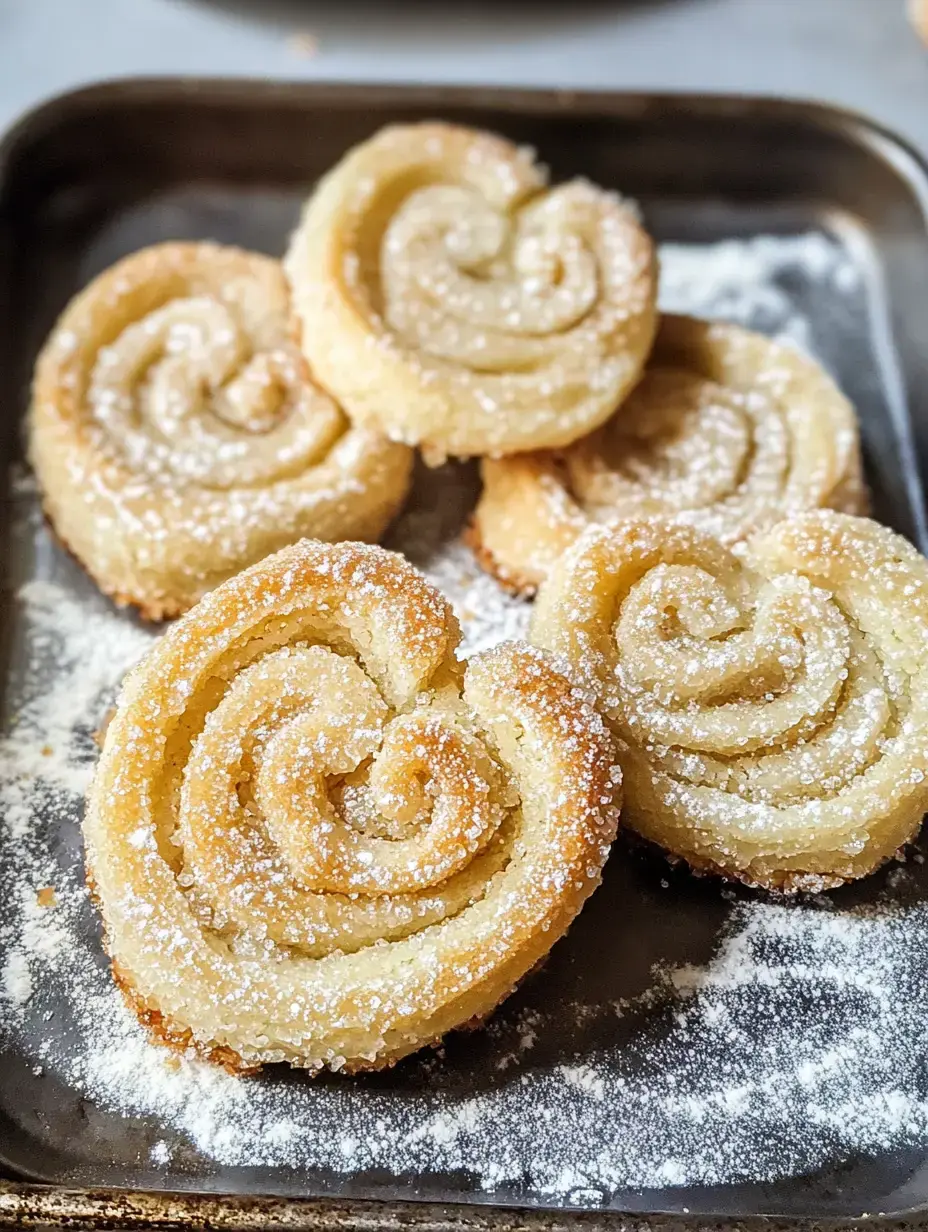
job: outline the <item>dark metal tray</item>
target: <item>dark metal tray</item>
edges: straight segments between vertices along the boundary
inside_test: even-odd
[[[21,121],[0,150],[0,384],[6,412],[0,423],[0,461],[15,461],[32,360],[55,315],[78,286],[124,252],[163,238],[211,238],[280,253],[307,188],[347,147],[387,121],[439,116],[488,127],[536,146],[556,178],[580,173],[638,199],[651,231],[663,242],[697,245],[756,235],[822,236],[855,274],[846,286],[826,288],[797,268],[782,271],[777,294],[810,323],[810,341],[859,408],[876,515],[928,548],[919,459],[928,459],[927,177],[917,157],[865,120],[819,106],[757,100],[394,87],[323,86],[165,80],[105,84],[57,99]],[[596,1208],[576,1225],[621,1224],[620,1212],[819,1218],[908,1213],[928,1206],[928,1124],[923,1117],[894,1139],[849,1151],[840,1124],[813,1132],[807,1110],[797,1105],[794,1124],[765,1123],[761,1106],[745,1135],[743,1174],[724,1184],[677,1184],[670,1157],[664,1186],[544,1197],[537,1184],[512,1180],[482,1189],[466,1169],[425,1174],[218,1165],[177,1140],[164,1167],[152,1163],[151,1144],[172,1135],[152,1118],[125,1118],[81,1096],[52,1072],[41,1073],[0,1029],[0,1169],[0,1225],[20,1220],[151,1226],[568,1227],[568,1208]],[[452,1038],[439,1059],[412,1059],[388,1075],[312,1085],[287,1075],[258,1080],[291,1084],[308,1117],[314,1115],[316,1091],[337,1090],[349,1113],[355,1102],[460,1099],[595,1056],[614,1056],[641,1075],[659,1054],[682,1079],[699,1067],[698,1040],[676,1033],[674,1004],[640,998],[656,965],[704,973],[757,902],[619,843],[602,888],[543,970],[501,1010],[499,1031]],[[924,1032],[885,1041],[872,1075],[874,1099],[882,1081],[913,1103],[928,1101],[928,951],[928,870],[918,863],[890,868],[828,900],[783,908],[825,921],[867,922],[876,911],[912,933],[908,963],[892,976]],[[818,998],[808,972],[795,988],[746,982],[731,1050],[762,1053],[772,1030],[786,1019],[823,1054],[860,1013],[860,989],[832,988]],[[81,602],[102,603],[34,518],[12,528],[23,498],[6,491],[2,641],[8,712],[25,643],[14,591],[29,578],[52,576]],[[525,1057],[500,1066],[509,1028],[534,1012],[539,1038]],[[600,1008],[638,997],[624,1017],[594,1012],[588,1021],[560,1021],[557,1006],[578,1003]],[[56,836],[64,862],[79,860],[77,801]],[[532,1134],[576,1135],[581,1154],[585,1128],[566,1117],[532,1127]],[[460,521],[473,486],[470,473],[456,470],[450,489],[466,495],[459,509],[440,511],[445,522]],[[781,1161],[764,1181],[752,1180],[752,1151]],[[154,1191],[115,1199],[76,1191],[75,1186]],[[752,953],[753,962],[790,961],[788,936],[783,955]],[[728,1157],[736,1159],[741,1122],[733,1117]],[[235,1195],[222,1208],[195,1193]],[[26,1180],[71,1188],[43,1191]],[[827,945],[819,954],[826,986]]]

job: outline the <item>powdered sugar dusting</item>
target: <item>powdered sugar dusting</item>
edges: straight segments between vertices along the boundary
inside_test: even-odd
[[[544,169],[505,140],[446,125],[396,125],[358,146],[330,172],[333,197],[312,196],[291,240],[285,263],[303,326],[303,348],[323,384],[335,389],[356,417],[398,440],[419,445],[434,459],[551,447],[594,426],[633,383],[651,332],[655,276],[652,242],[621,198],[579,178],[548,189]],[[365,360],[359,365],[332,326],[332,305],[349,305]],[[329,260],[316,238],[334,225],[342,236],[339,262]],[[386,186],[407,182],[409,188],[392,198]],[[463,168],[449,177],[448,166]]]
[[[174,1162],[196,1152],[219,1165],[299,1169],[334,1185],[373,1168],[398,1178],[466,1173],[482,1195],[598,1206],[631,1189],[768,1180],[806,1173],[869,1153],[928,1144],[928,1096],[923,1061],[928,992],[925,952],[928,906],[918,899],[918,864],[896,870],[882,898],[871,883],[868,907],[849,905],[847,897],[788,905],[737,899],[711,885],[695,891],[686,877],[642,870],[620,850],[603,887],[544,970],[475,1037],[451,1037],[444,1050],[406,1063],[392,1077],[311,1081],[285,1073],[245,1081],[151,1045],[118,994],[101,957],[96,917],[84,884],[77,819],[96,752],[91,733],[102,722],[119,680],[155,635],[74,583],[73,567],[56,565],[20,589],[12,720],[0,746],[0,897],[8,906],[0,921],[0,1044],[103,1110],[145,1118],[152,1129],[135,1167],[149,1169],[153,1184],[170,1184]],[[675,307],[757,323],[756,311],[775,313],[770,330],[799,338],[805,328],[782,276],[796,267],[841,294],[854,285],[855,269],[837,242],[813,236],[747,241],[714,249],[668,249],[664,261],[665,292]],[[416,505],[393,532],[389,545],[404,550],[453,601],[464,624],[466,654],[524,631],[529,609],[482,573],[456,535],[474,490],[471,472],[456,466],[419,478]],[[51,559],[44,533],[26,519],[17,532]],[[34,510],[34,495],[20,479],[13,494],[23,510]],[[637,913],[645,895],[653,935],[642,937]]]
[[[450,597],[461,620],[464,634],[462,646],[464,654],[476,653],[504,641],[526,637],[531,609],[530,604],[503,592],[498,584],[476,564],[471,550],[461,543],[453,543],[436,562],[426,569],[426,575]]]
[[[810,319],[798,308],[792,291],[797,275],[818,284],[840,298],[858,289],[861,271],[835,239],[818,232],[796,236],[761,236],[740,240],[728,240],[709,245],[666,244],[662,247],[660,305],[663,312],[677,312],[732,321],[784,340],[790,340],[809,351],[814,349]]]

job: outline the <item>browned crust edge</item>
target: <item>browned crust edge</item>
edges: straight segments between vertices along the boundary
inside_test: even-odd
[[[170,1026],[162,1013],[146,1005],[128,976],[111,954],[107,929],[104,925],[102,945],[109,961],[114,982],[129,1008],[133,1012],[153,1043],[164,1046],[177,1053],[188,1055],[192,1052],[200,1059],[220,1066],[234,1076],[245,1076],[256,1073],[262,1067],[247,1064],[239,1054],[227,1046],[205,1047],[196,1041],[189,1029],[177,1029]],[[91,870],[85,865],[85,879],[91,902],[105,923],[102,901]]]
[[[85,879],[91,902],[104,922],[103,949],[109,961],[114,982],[129,1008],[135,1015],[153,1045],[165,1047],[176,1054],[188,1057],[192,1055],[201,1061],[223,1068],[230,1076],[242,1078],[256,1075],[266,1068],[265,1063],[248,1063],[236,1050],[226,1045],[205,1045],[195,1039],[191,1029],[173,1027],[161,1012],[147,1005],[128,976],[111,954],[102,903],[92,872],[85,863]],[[443,1035],[424,1040],[413,1048],[373,1061],[358,1059],[341,1066],[337,1072],[350,1076],[388,1070],[407,1057],[430,1048],[437,1049],[454,1033],[471,1033],[484,1028],[503,1002],[544,966],[550,956],[546,952],[533,967],[501,994],[498,1000],[481,1015],[474,1016],[452,1028]],[[301,1069],[311,1078],[321,1074],[327,1067],[312,1068],[292,1066]]]
[[[472,513],[461,535],[461,540],[472,551],[477,562],[481,569],[492,577],[506,591],[515,598],[524,599],[533,599],[537,592],[539,584],[530,580],[525,576],[500,564],[482,539],[476,517]]]
[[[713,878],[732,886],[736,885],[778,898],[829,892],[854,884],[875,873],[894,861],[907,862],[907,853],[917,839],[918,833],[912,836],[911,840],[883,859],[868,872],[857,877],[797,871],[791,871],[766,878],[758,878],[711,861],[681,855],[670,850],[654,840],[644,837],[627,824],[620,829],[627,843],[634,849],[660,857],[672,868],[683,866],[695,878]]]
[[[118,963],[110,957],[110,965],[115,984],[153,1043],[185,1056],[195,1055],[197,1059],[222,1068],[233,1077],[250,1077],[262,1072],[267,1066],[263,1063],[248,1063],[236,1050],[226,1045],[205,1045],[195,1039],[190,1028],[174,1028],[159,1010],[148,1007]],[[519,986],[543,965],[544,958],[521,979],[517,981],[484,1013],[459,1024],[443,1035],[424,1040],[408,1050],[373,1061],[358,1059],[347,1062],[336,1071],[349,1076],[385,1071],[392,1068],[406,1057],[427,1049],[438,1049],[454,1032],[469,1033],[483,1029],[501,1004],[513,994]],[[329,1067],[321,1065],[317,1068],[292,1066],[301,1069],[310,1077],[316,1077]]]
[[[192,1052],[200,1059],[223,1068],[231,1075],[238,1077],[253,1075],[262,1069],[261,1064],[253,1065],[246,1063],[239,1053],[227,1046],[205,1046],[196,1041],[190,1029],[178,1029],[171,1026],[159,1010],[148,1007],[140,997],[128,977],[112,957],[110,963],[114,981],[129,1006],[154,1043],[165,1046],[175,1052],[188,1055]]]
[[[708,860],[701,860],[689,857],[675,857],[674,853],[666,852],[667,858],[681,860],[696,877],[714,877],[730,883],[739,883],[747,888],[779,896],[792,896],[802,893],[817,893],[834,890],[855,880],[837,875],[790,871],[764,878],[757,877],[740,870],[735,870]]]

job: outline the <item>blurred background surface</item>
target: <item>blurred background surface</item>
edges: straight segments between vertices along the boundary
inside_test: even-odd
[[[867,112],[928,151],[928,54],[906,18],[906,0],[545,0],[419,0],[415,3],[342,0],[315,3],[310,0],[0,0],[0,127],[45,97],[93,79],[134,74],[241,74],[269,78],[483,83],[644,90],[757,93],[824,99]]]

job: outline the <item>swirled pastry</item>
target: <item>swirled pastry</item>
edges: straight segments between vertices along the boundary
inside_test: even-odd
[[[604,427],[558,454],[538,453],[482,463],[483,493],[475,513],[473,532],[483,564],[516,589],[530,591],[541,581],[564,550],[590,522],[647,517],[671,518],[700,527],[731,545],[793,513],[821,507],[862,514],[866,504],[857,425],[853,409],[827,374],[813,361],[794,349],[733,325],[664,316],[644,379]]]
[[[116,977],[160,1035],[239,1069],[280,1061],[311,1068],[379,1068],[493,1009],[563,933],[598,880],[616,827],[614,746],[602,722],[537,650],[513,642],[461,664],[454,658],[460,628],[441,595],[405,559],[378,548],[306,541],[279,552],[218,588],[166,633],[128,680],[106,735],[84,822],[89,871],[102,907]]]
[[[748,540],[743,561],[706,533],[684,525],[635,521],[587,530],[556,566],[536,605],[531,638],[563,656],[579,680],[596,692],[619,740],[625,792],[624,819],[640,833],[693,865],[761,886],[787,890],[827,888],[868,873],[914,836],[928,807],[928,562],[902,538],[868,519],[817,510],[783,522]]]
[[[544,172],[528,152],[490,134],[436,123],[389,127],[350,152],[320,184],[307,205],[285,261],[304,328],[304,347],[315,371],[356,422],[386,431],[392,438],[421,446],[428,458],[510,453],[565,444],[587,433],[608,417],[640,374],[652,342],[655,325],[655,261],[652,243],[629,208],[615,196],[579,179],[548,190]]]
[[[71,302],[53,331],[37,363],[30,428],[30,455],[44,492],[45,508],[58,534],[106,592],[157,619],[184,611],[212,586],[270,552],[307,534],[324,540],[379,538],[406,493],[411,467],[411,451],[368,429],[353,428],[337,405],[313,383],[297,342],[287,285],[280,264],[266,257],[211,244],[167,243],[133,254],[104,273]]]

